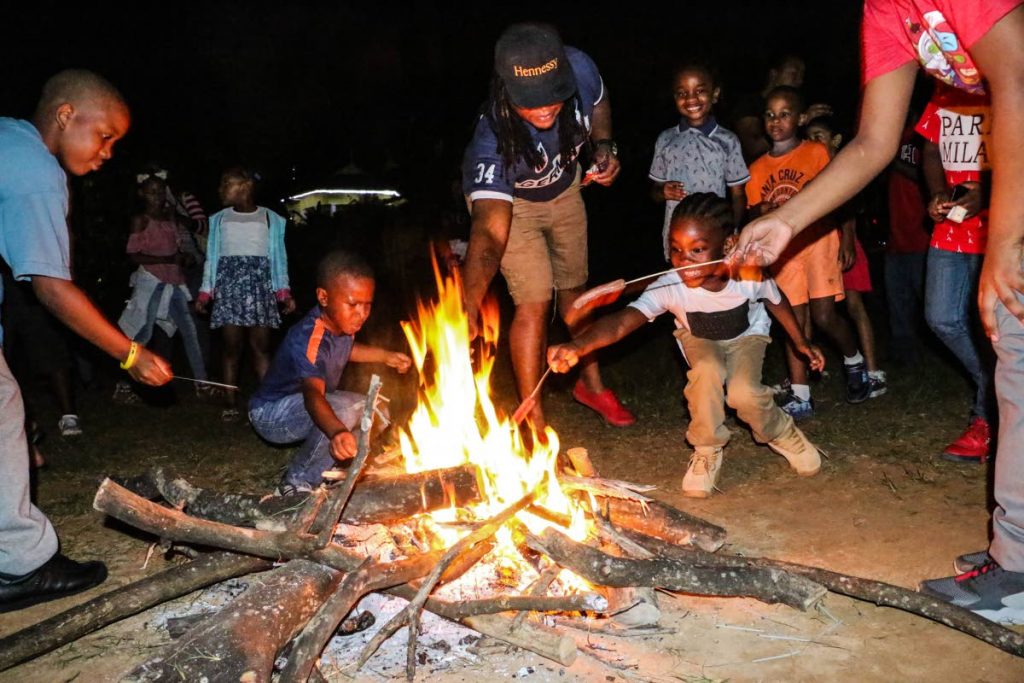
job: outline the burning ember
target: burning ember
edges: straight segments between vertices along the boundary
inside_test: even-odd
[[[465,533],[452,525],[488,519],[529,492],[538,490],[535,504],[515,516],[534,534],[553,526],[580,542],[588,533],[583,506],[562,491],[555,472],[560,440],[550,425],[540,436],[529,423],[518,424],[496,407],[491,394],[491,374],[494,366],[500,316],[492,300],[482,311],[483,350],[478,355],[478,369],[474,369],[466,314],[462,302],[462,285],[458,274],[443,275],[435,262],[435,276],[438,292],[437,302],[419,302],[417,321],[402,323],[420,378],[417,407],[399,438],[407,472],[412,473],[470,464],[479,468],[483,502],[468,508],[439,510],[422,516],[423,525],[434,536],[430,544],[436,549],[448,547]],[[494,556],[504,575],[513,570],[525,586],[537,573],[517,549],[507,525],[496,534]],[[585,581],[565,569],[559,578],[565,588],[589,588]],[[532,451],[524,445],[524,430],[531,430]]]

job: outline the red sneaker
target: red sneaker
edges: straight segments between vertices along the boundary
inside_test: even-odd
[[[576,401],[598,412],[609,425],[617,427],[625,427],[634,424],[636,420],[635,416],[626,408],[620,402],[610,388],[598,393],[593,392],[586,388],[582,381],[578,381],[574,387],[572,394]]]
[[[941,458],[957,462],[970,462],[985,463],[990,453],[990,429],[987,421],[979,417],[974,417],[962,435],[944,449]]]

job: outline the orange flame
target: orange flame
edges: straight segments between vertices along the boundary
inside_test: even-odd
[[[586,537],[586,526],[582,508],[558,488],[556,476],[556,461],[559,448],[558,436],[551,427],[546,427],[543,435],[532,434],[533,451],[524,446],[523,431],[534,429],[529,424],[517,425],[493,401],[490,387],[499,327],[497,303],[487,303],[481,313],[482,350],[478,355],[478,368],[474,370],[466,313],[463,306],[462,285],[458,272],[442,276],[435,259],[434,266],[438,297],[434,302],[419,301],[417,320],[401,324],[419,372],[418,404],[406,427],[400,431],[400,445],[408,473],[472,464],[480,470],[483,502],[469,510],[476,519],[487,519],[547,481],[538,493],[537,504],[555,513],[548,518],[573,520],[569,528],[560,529],[579,541]],[[443,524],[454,521],[455,510],[431,512],[433,531],[448,546],[461,535]],[[496,534],[497,550],[504,561],[522,561],[506,527]],[[535,534],[556,523],[525,511],[516,516]]]

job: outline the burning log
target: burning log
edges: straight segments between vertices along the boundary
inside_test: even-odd
[[[1024,635],[977,615],[970,611],[921,593],[890,584],[843,574],[819,568],[764,558],[751,558],[723,555],[713,555],[694,550],[677,547],[654,538],[628,532],[636,541],[662,557],[730,568],[760,567],[780,569],[795,575],[800,575],[824,586],[831,591],[857,599],[906,611],[940,623],[974,637],[1018,657],[1024,657]]]
[[[772,567],[729,567],[724,572],[722,566],[706,566],[673,558],[655,558],[643,560],[615,557],[575,541],[549,527],[539,537],[532,535],[527,538],[530,547],[549,556],[554,561],[594,583],[616,587],[639,586],[654,587],[706,596],[752,597],[767,603],[780,603],[805,611],[819,601],[827,592],[825,588],[809,580]]]
[[[601,514],[613,524],[621,528],[633,530],[654,537],[672,544],[695,546],[710,553],[716,551],[725,543],[726,530],[702,519],[688,514],[655,499],[645,503],[620,498],[604,497],[599,499]]]
[[[164,602],[227,579],[270,568],[271,563],[264,559],[224,552],[213,552],[123,587],[113,590],[0,640],[0,671],[50,651],[110,624]]]
[[[460,618],[460,610],[457,605],[437,598],[428,598],[424,605],[425,609],[437,615],[460,623],[482,634],[535,653],[568,667],[574,662],[578,652],[574,639],[548,627],[527,622],[515,625],[512,618],[501,614],[481,614]],[[416,590],[409,585],[393,587],[383,592],[411,601],[416,596]]]
[[[276,654],[315,612],[342,580],[341,572],[316,563],[303,560],[293,560],[265,577],[260,584],[252,587],[217,614],[206,619],[159,655],[132,670],[123,680],[151,683],[160,681],[239,680],[255,683],[269,682]]]
[[[356,570],[364,558],[335,545],[316,551],[297,534],[271,532],[234,527],[206,520],[195,520],[177,510],[172,510],[148,501],[107,479],[100,486],[94,500],[94,508],[140,529],[175,541],[222,547],[263,557],[302,557],[346,571]],[[575,642],[570,638],[532,624],[524,624],[512,634],[510,627],[512,621],[498,615],[482,615],[460,619],[453,608],[442,600],[428,599],[424,606],[435,614],[461,622],[481,633],[537,653],[565,665],[571,664],[576,654]],[[410,585],[391,588],[386,592],[411,600],[418,594]]]
[[[408,606],[393,617],[374,637],[367,645],[361,654],[355,668],[360,669],[383,642],[403,626],[409,626],[410,654],[407,663],[407,679],[412,680],[415,670],[415,640],[418,622],[418,615],[429,595],[446,569],[457,557],[477,543],[487,539],[518,512],[533,503],[537,492],[531,491],[516,502],[489,519],[484,521],[474,530],[462,538],[446,551],[437,565],[426,579]]]
[[[368,475],[359,480],[359,486],[354,489],[340,521],[347,524],[387,523],[409,518],[414,515],[451,506],[462,507],[481,502],[478,468],[472,465],[463,466],[411,474],[380,476]],[[196,487],[164,468],[154,467],[144,474],[117,482],[132,492],[148,499],[162,498],[176,508],[185,510],[190,516],[237,526],[254,527],[269,530],[283,530],[300,513],[310,494],[303,493],[285,496],[262,496],[220,492]],[[326,511],[321,510],[313,527],[321,523],[321,517],[326,517]]]

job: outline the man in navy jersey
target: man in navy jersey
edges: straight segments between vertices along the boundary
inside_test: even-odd
[[[621,170],[616,146],[611,137],[611,109],[598,68],[584,52],[564,46],[555,28],[544,24],[526,23],[509,26],[496,43],[491,93],[463,158],[463,190],[470,204],[472,228],[464,272],[466,305],[471,327],[475,331],[481,303],[499,265],[516,307],[510,333],[511,354],[519,396],[526,398],[540,379],[553,290],[563,319],[588,279],[586,213],[579,189],[591,181],[608,187]],[[581,362],[580,378],[573,391],[574,399],[598,412],[612,426],[628,426],[636,420],[603,383],[594,357]],[[592,165],[584,176],[578,157],[584,145],[592,145]],[[546,424],[539,401],[529,416],[538,429]],[[569,328],[573,334],[586,324],[578,322]]]

